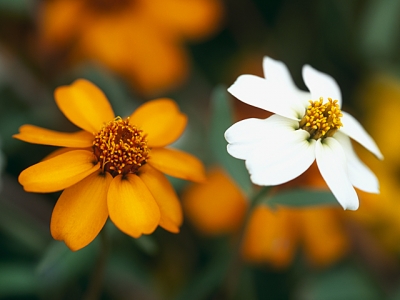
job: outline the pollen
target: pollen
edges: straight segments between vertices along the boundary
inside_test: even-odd
[[[129,117],[126,121],[119,117],[106,124],[95,136],[93,144],[93,151],[99,162],[102,170],[109,173],[114,177],[118,175],[125,175],[130,173],[137,174],[140,167],[144,165],[148,159],[150,150],[147,144],[146,136],[143,131],[134,126],[129,123]]]
[[[315,101],[309,100],[310,104],[307,108],[306,112],[304,116],[299,123],[299,127],[304,130],[310,133],[310,138],[317,140],[321,138],[332,137],[338,129],[343,126],[341,120],[342,114],[337,100],[333,100],[329,97],[327,102],[324,105],[322,96],[319,100]]]

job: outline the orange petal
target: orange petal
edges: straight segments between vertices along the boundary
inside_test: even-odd
[[[288,266],[292,261],[297,240],[296,230],[297,229],[291,226],[290,217],[286,210],[280,209],[276,211],[272,211],[263,205],[258,205],[253,211],[246,229],[242,250],[243,255],[246,260],[259,263],[263,262],[267,262],[276,268],[283,268]]]
[[[92,152],[92,149],[90,148],[83,148],[85,149],[77,148],[73,148],[67,147],[69,148],[59,148],[53,151],[43,158],[41,161],[44,161],[57,156],[64,153],[77,150],[86,150],[90,152]]]
[[[93,145],[94,136],[90,133],[85,131],[81,131],[72,133],[59,132],[39,127],[32,125],[24,125],[20,127],[18,134],[13,135],[13,137],[26,142],[37,144],[65,147],[85,148]]]
[[[248,206],[245,198],[242,192],[223,170],[219,169],[214,169],[208,174],[206,182],[192,184],[182,193],[182,198],[184,210],[188,218],[199,231],[207,235],[217,235],[229,233],[233,233],[239,229]]]
[[[85,30],[80,32],[81,36],[78,52],[78,56],[82,54],[93,59],[101,62],[130,80],[137,90],[144,94],[160,94],[163,90],[180,85],[187,75],[188,61],[186,51],[182,45],[178,43],[175,36],[171,36],[170,32],[166,32],[164,24],[160,25],[151,20],[147,14],[141,14],[141,8],[130,10],[125,10],[117,14],[110,14],[94,23],[89,20],[85,25]],[[134,56],[129,49],[136,49]],[[148,1],[141,1],[141,7]]]
[[[160,220],[160,210],[150,191],[139,177],[133,174],[129,174],[125,176],[116,176],[112,181],[110,185],[107,200],[108,198],[108,208],[110,218],[119,229],[130,236],[137,238],[144,234],[150,234],[155,230]]]
[[[204,167],[201,161],[192,155],[185,152],[174,149],[160,148],[156,148],[151,150],[149,159],[148,163],[162,172],[174,177],[180,178],[193,181],[198,181],[200,182],[205,180],[205,172]]]
[[[334,208],[310,208],[298,210],[299,218],[301,222],[299,225],[302,230],[304,242],[305,252],[311,262],[318,266],[325,267],[337,261],[345,255],[349,249],[349,241],[342,225],[338,210]]]
[[[89,175],[99,169],[99,164],[96,164],[97,159],[90,151],[82,150],[77,150],[75,151],[69,151],[47,160],[38,163],[22,171],[18,179],[20,183],[26,191],[33,192],[53,192],[61,190],[71,186]]]
[[[160,210],[161,216],[159,225],[170,232],[179,233],[179,226],[182,224],[183,218],[181,206],[175,191],[171,184],[168,180],[162,173],[150,166],[147,164],[140,168],[139,178],[140,177],[148,188],[152,194],[157,203]]]
[[[70,121],[79,127],[91,133],[97,133],[105,123],[114,120],[114,113],[104,93],[95,85],[89,81],[84,79],[78,79],[68,86],[64,86],[58,87],[55,91],[55,99],[59,108]]]
[[[43,46],[44,50],[48,51],[52,48],[67,47],[67,44],[74,38],[84,19],[83,13],[84,3],[80,1],[62,0],[60,1],[46,1],[41,4],[39,10],[40,17],[38,17],[38,29],[39,45]]]
[[[143,132],[147,135],[149,147],[163,147],[173,142],[180,137],[186,127],[187,121],[187,117],[179,111],[179,108],[175,102],[170,99],[163,98],[147,102],[134,111],[134,112],[130,117],[130,123],[143,130]]]
[[[63,191],[54,208],[52,215],[50,228],[53,238],[59,240],[63,240],[71,250],[76,251],[86,246],[93,241],[103,227],[108,217],[107,200],[107,194],[109,185],[112,181],[112,177],[109,173],[99,170]]]
[[[216,30],[221,22],[222,18],[223,9],[221,1],[211,0],[171,1],[169,0],[161,0],[156,2],[152,1],[144,1],[148,6],[149,13],[151,13],[154,21],[160,23],[161,28],[166,28],[177,34],[181,34],[187,37],[196,38],[201,38],[211,33]]]

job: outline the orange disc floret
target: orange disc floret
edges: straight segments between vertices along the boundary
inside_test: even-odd
[[[150,149],[147,145],[146,137],[143,133],[143,131],[134,126],[129,124],[129,120],[124,121],[119,116],[115,120],[108,123],[96,134],[93,144],[93,149],[94,153],[98,159],[102,170],[108,172],[115,177],[116,175],[137,174],[140,167],[145,164],[149,156]]]

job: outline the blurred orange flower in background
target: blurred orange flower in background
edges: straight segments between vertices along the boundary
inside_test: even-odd
[[[267,262],[271,265],[277,268],[284,268],[290,265],[296,253],[296,248],[301,245],[305,256],[312,265],[320,267],[326,267],[334,263],[343,257],[349,251],[349,242],[340,217],[340,209],[329,207],[315,207],[295,209],[280,207],[273,211],[264,205],[260,205],[253,210],[246,232],[243,248],[243,254],[246,259],[251,262],[258,263]]]
[[[365,163],[371,167],[380,179],[381,190],[380,194],[372,195],[365,193],[360,193],[361,204],[359,209],[356,214],[348,215],[356,220],[369,230],[385,249],[392,252],[400,253],[400,246],[398,242],[400,239],[400,220],[399,216],[400,206],[399,196],[400,190],[399,184],[400,180],[400,134],[397,129],[393,127],[398,118],[398,114],[400,110],[400,80],[387,74],[376,74],[367,79],[361,87],[358,99],[362,105],[365,123],[367,129],[379,145],[382,152],[385,156],[385,160],[377,164],[369,154],[362,151],[361,147],[357,148]]]
[[[152,233],[158,225],[171,232],[177,233],[182,222],[182,212],[179,200],[173,187],[163,173],[187,180],[202,181],[205,175],[202,163],[195,157],[187,153],[166,147],[180,137],[186,127],[187,117],[179,109],[175,102],[169,99],[159,99],[147,102],[134,111],[127,119],[116,117],[106,97],[98,87],[86,80],[80,79],[67,86],[62,86],[56,89],[55,94],[56,103],[67,118],[82,130],[74,133],[64,133],[46,129],[31,125],[23,125],[14,137],[25,142],[63,147],[44,160],[22,171],[18,179],[26,191],[43,193],[64,190],[58,200],[53,211],[50,226],[52,236],[58,240],[63,240],[71,250],[78,250],[92,242],[102,229],[109,216],[112,221],[121,231],[135,238]]]
[[[104,64],[114,71],[126,77],[140,93],[153,94],[180,84],[188,73],[188,58],[184,46],[185,40],[198,40],[210,35],[220,27],[222,16],[222,3],[218,0],[156,0],[152,1],[142,0],[49,0],[43,2],[38,20],[39,39],[40,51],[45,59],[66,56],[72,62],[84,60],[93,60]]]
[[[225,234],[232,234],[239,230],[246,212],[248,204],[242,192],[225,172],[220,168],[214,168],[208,172],[206,183],[192,185],[185,190],[183,194],[183,204],[185,212],[189,219],[202,234],[211,236]]]
[[[292,261],[299,245],[302,245],[306,256],[312,264],[322,267],[327,266],[335,262],[345,255],[350,247],[339,213],[341,208],[323,207],[318,207],[295,209],[280,207],[274,211],[263,205],[258,205],[251,213],[250,217],[245,229],[242,247],[243,258],[247,261],[255,263],[261,263],[265,262],[278,269],[287,267]],[[208,173],[208,179],[205,183],[193,184],[188,187],[182,196],[184,212],[189,220],[199,232],[205,235],[233,234],[238,232],[244,221],[248,203],[242,192],[222,169],[214,169]],[[313,177],[318,170],[313,165],[309,177]]]

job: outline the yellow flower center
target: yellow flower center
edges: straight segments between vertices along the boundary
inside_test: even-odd
[[[307,108],[307,110],[304,116],[299,123],[299,128],[303,129],[310,133],[310,138],[317,140],[321,138],[329,137],[333,136],[338,129],[343,126],[341,122],[342,113],[338,104],[338,100],[333,100],[329,97],[327,102],[324,105],[322,96],[319,100],[315,101],[309,100],[310,104]]]
[[[121,117],[117,117],[112,121],[106,124],[95,136],[93,144],[93,150],[100,163],[102,170],[108,172],[114,177],[118,175],[125,175],[129,173],[136,174],[141,166],[145,164],[149,156],[150,149],[147,145],[146,137],[143,131],[130,124],[129,125],[129,120],[122,120]]]

